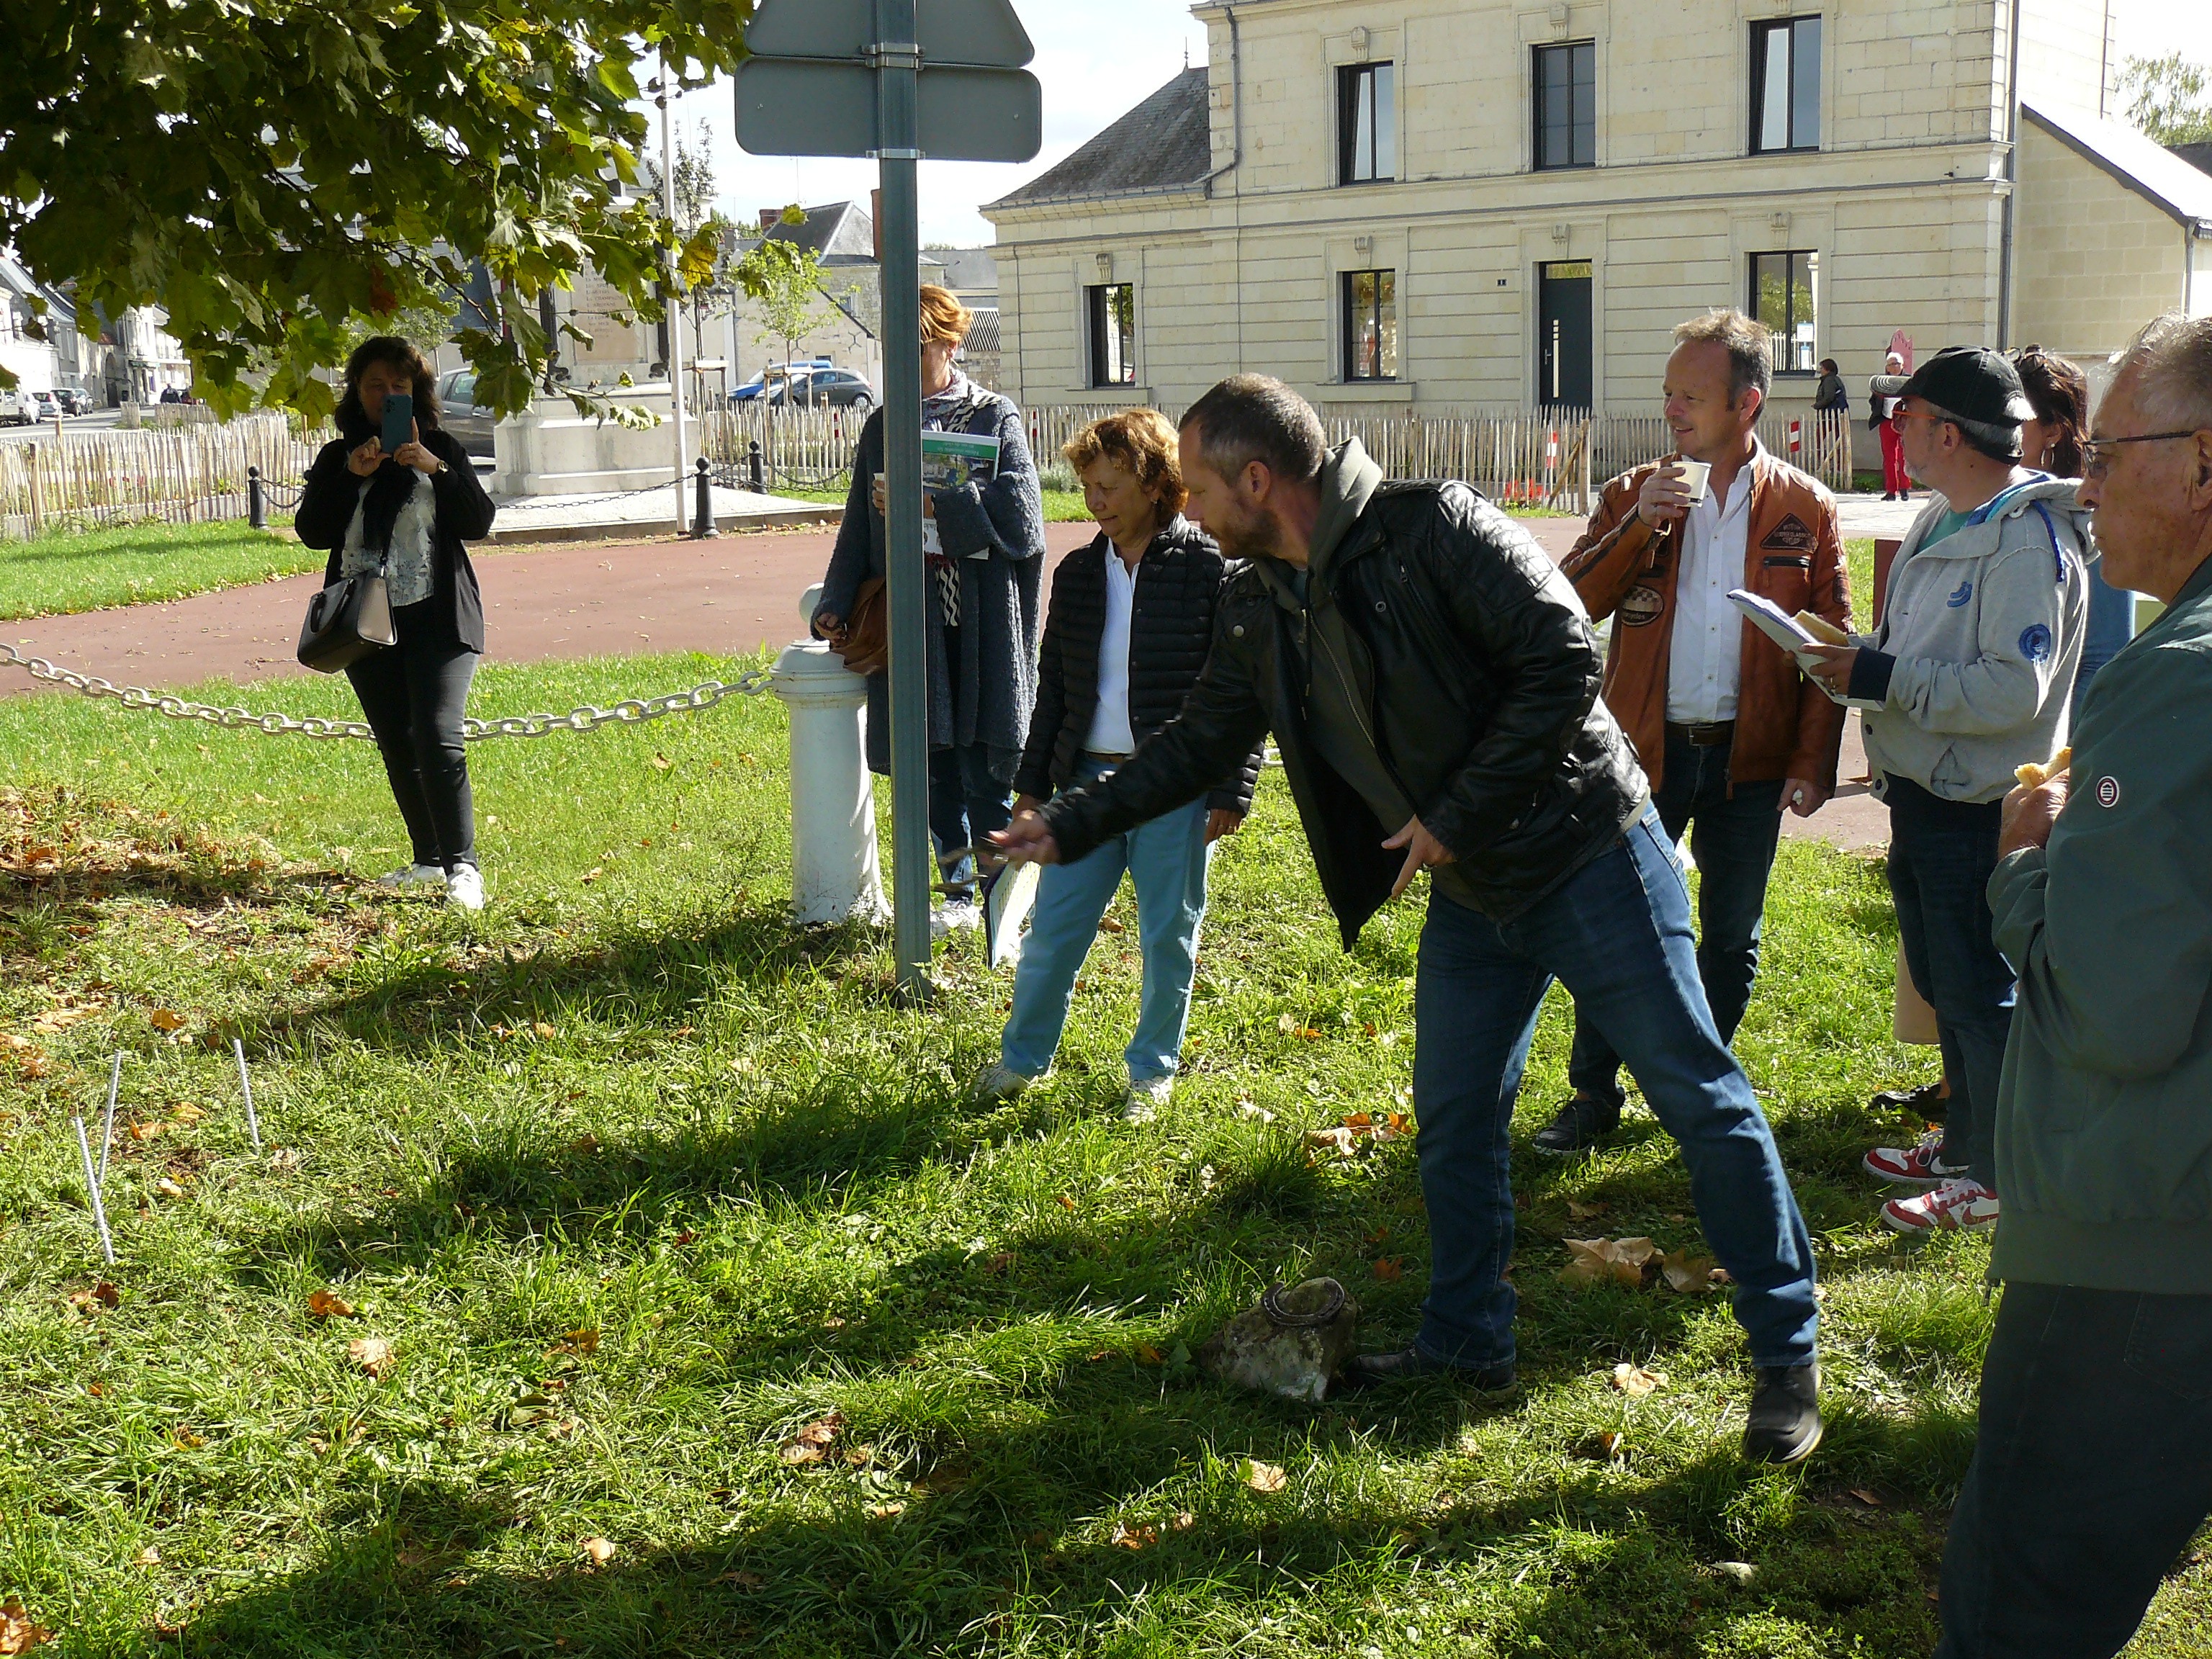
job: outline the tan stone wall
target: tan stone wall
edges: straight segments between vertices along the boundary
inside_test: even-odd
[[[2018,285],[2014,312],[2016,337],[2071,356],[2106,355],[2118,349],[2150,317],[2184,305],[2189,297],[2188,264],[2202,249],[2185,239],[2184,228],[2161,208],[2118,183],[2051,132],[2031,120],[2023,122],[2021,198],[2015,243]]]

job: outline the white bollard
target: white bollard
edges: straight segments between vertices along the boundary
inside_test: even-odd
[[[793,917],[801,923],[889,921],[890,913],[880,876],[872,778],[865,764],[861,731],[867,682],[848,670],[825,642],[811,639],[789,646],[779,655],[772,689],[790,712]],[[810,621],[819,596],[819,586],[809,589],[802,602],[802,615]]]

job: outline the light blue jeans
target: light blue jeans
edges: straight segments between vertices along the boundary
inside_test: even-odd
[[[1126,870],[1133,881],[1143,968],[1139,1020],[1125,1055],[1129,1078],[1138,1083],[1175,1074],[1188,1024],[1210,851],[1205,837],[1208,809],[1203,797],[1107,841],[1079,861],[1043,868],[1028,934],[1017,970],[1011,1014],[1002,1036],[1001,1061],[1009,1070],[1028,1078],[1040,1075],[1049,1067],[1063,1033],[1074,983]],[[1110,774],[1111,768],[1087,758],[1079,760],[1077,782],[1089,783]]]

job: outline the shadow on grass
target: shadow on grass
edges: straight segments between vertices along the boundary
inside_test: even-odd
[[[1613,1659],[1698,1654],[1747,1613],[1803,1620],[1851,1651],[1918,1657],[1934,1640],[1930,1588],[1942,1548],[1940,1515],[1854,1504],[1823,1477],[1754,1472],[1721,1448],[1661,1474],[1567,1460],[1528,1474],[1507,1495],[1329,1488],[1313,1454],[1375,1433],[1341,1413],[1295,1413],[1241,1396],[1192,1388],[1110,1407],[1071,1399],[1039,1425],[976,1437],[933,1474],[933,1492],[885,1504],[861,1472],[834,1464],[764,1479],[746,1498],[711,1494],[685,1526],[689,1541],[659,1548],[621,1540],[611,1559],[592,1566],[574,1538],[552,1564],[487,1565],[508,1529],[538,1525],[528,1486],[465,1486],[401,1476],[352,1492],[332,1517],[337,1540],[316,1565],[210,1599],[187,1625],[185,1648],[239,1655],[750,1654],[843,1656],[1028,1651],[1182,1653],[1196,1650],[1199,1627],[1305,1621],[1311,1649],[1335,1650],[1414,1584],[1436,1638],[1488,1638],[1488,1650]],[[1231,1479],[1209,1480],[1185,1516],[1154,1490],[1225,1441],[1297,1471],[1288,1492],[1261,1498]],[[1908,1421],[1863,1425],[1856,1457],[1899,1462],[1925,1454],[1929,1427]],[[1433,1443],[1467,1420],[1446,1390],[1417,1395],[1409,1440]],[[1710,1562],[1748,1559],[1757,1569],[1748,1586],[1716,1574]],[[1107,1540],[1107,1518],[1120,1520],[1139,1548]]]

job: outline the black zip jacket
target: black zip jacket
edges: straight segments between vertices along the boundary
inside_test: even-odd
[[[1382,483],[1346,536],[1303,611],[1276,600],[1286,567],[1255,560],[1231,579],[1216,608],[1213,646],[1204,672],[1181,713],[1108,780],[1047,803],[1042,813],[1066,860],[1192,797],[1273,732],[1321,878],[1346,948],[1387,898],[1404,857],[1379,844],[1401,825],[1382,826],[1364,800],[1315,750],[1305,734],[1307,612],[1334,606],[1366,659],[1353,665],[1380,757],[1428,830],[1458,857],[1486,915],[1509,922],[1615,842],[1648,799],[1648,786],[1623,733],[1600,699],[1601,668],[1594,631],[1572,586],[1528,534],[1463,483]]]
[[[438,426],[421,431],[421,443],[446,465],[432,479],[436,520],[433,552],[434,586],[431,598],[394,611],[395,623],[407,637],[421,636],[483,652],[485,637],[481,592],[464,542],[489,533],[495,510],[462,445]],[[372,434],[374,428],[363,425],[356,433],[344,433],[322,447],[310,470],[295,515],[295,529],[304,546],[329,551],[325,584],[338,579],[345,539],[360,498],[360,483],[346,465],[349,454]],[[386,459],[375,477],[392,473],[398,485],[398,463]]]
[[[1178,714],[1204,666],[1212,636],[1214,611],[1225,581],[1241,566],[1224,559],[1212,538],[1178,515],[1156,534],[1139,562],[1132,615],[1128,659],[1128,712],[1133,737],[1140,743]],[[1054,572],[1042,640],[1036,701],[1023,760],[1015,779],[1016,792],[1043,799],[1070,785],[1097,708],[1100,645],[1106,616],[1106,560],[1121,556],[1103,531],[1091,544],[1065,558]],[[1247,813],[1258,778],[1261,756],[1256,747],[1206,793],[1208,808]]]

